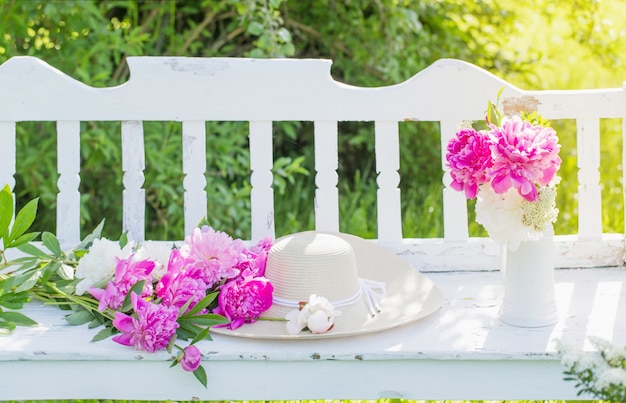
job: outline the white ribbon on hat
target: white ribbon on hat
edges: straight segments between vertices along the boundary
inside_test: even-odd
[[[378,301],[386,295],[386,283],[368,279],[358,278],[360,286],[356,294],[343,300],[329,302],[338,307],[349,305],[354,303],[363,296],[368,308],[369,312],[373,316],[380,312],[380,307]],[[281,297],[273,297],[273,302],[283,306],[299,308],[301,301],[279,298]]]

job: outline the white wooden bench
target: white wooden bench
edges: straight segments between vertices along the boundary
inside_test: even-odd
[[[594,335],[626,345],[626,292],[624,288],[624,234],[603,234],[600,174],[600,118],[626,118],[626,95],[623,88],[570,91],[523,91],[466,62],[442,59],[404,83],[382,88],[356,88],[332,80],[329,60],[274,60],[129,57],[130,81],[116,88],[90,88],[35,58],[19,56],[0,66],[0,183],[15,187],[16,147],[16,121],[55,121],[58,135],[58,180],[57,235],[68,246],[79,241],[80,121],[121,121],[123,164],[123,223],[131,238],[143,241],[145,224],[144,169],[143,121],[182,121],[182,137],[186,234],[207,212],[205,140],[205,121],[249,121],[251,157],[252,240],[274,235],[274,199],[272,187],[272,123],[278,121],[313,121],[315,131],[316,229],[339,230],[337,128],[340,121],[374,121],[378,199],[378,243],[397,253],[434,281],[446,298],[439,312],[414,324],[379,333],[349,338],[305,341],[259,341],[215,335],[213,342],[200,343],[208,376],[208,390],[183,371],[168,369],[168,353],[145,354],[109,341],[89,343],[96,330],[65,325],[61,311],[31,303],[26,312],[42,326],[18,329],[13,335],[0,338],[0,399],[61,399],[65,398],[148,399],[370,399],[393,397],[419,399],[565,399],[577,397],[573,383],[564,382],[555,343],[559,339],[589,350],[587,336]],[[466,200],[462,194],[446,187],[450,179],[444,174],[444,237],[440,239],[403,239],[399,183],[399,121],[412,120],[440,122],[442,150],[463,120],[482,120],[487,100],[492,100],[503,86],[503,99],[535,98],[539,113],[548,119],[576,119],[579,180],[578,197],[579,232],[555,236],[556,288],[560,321],[552,327],[528,329],[504,325],[496,317],[503,290],[499,271],[499,248],[487,238],[469,238]]]

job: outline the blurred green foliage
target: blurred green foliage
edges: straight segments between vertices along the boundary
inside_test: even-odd
[[[175,0],[148,1],[112,0],[42,1],[0,0],[0,63],[16,55],[34,55],[80,81],[96,87],[118,86],[129,78],[125,57],[141,55],[328,58],[333,60],[332,74],[336,80],[359,86],[379,86],[403,82],[439,58],[452,57],[470,61],[522,87],[540,89],[551,84],[574,86],[574,82],[558,84],[543,75],[553,62],[552,78],[564,67],[554,62],[549,45],[558,31],[558,40],[568,44],[569,57],[588,58],[606,69],[620,67],[619,48],[595,0],[522,0],[504,5],[496,0]],[[250,231],[248,125],[234,122],[207,122],[207,185],[209,221],[217,228],[246,239]],[[405,122],[400,127],[403,218],[404,236],[442,236],[441,199],[442,176],[437,122]],[[103,235],[116,238],[121,227],[121,166],[119,122],[82,122],[81,180],[83,233],[88,233],[104,216],[108,220]],[[181,239],[183,224],[181,149],[181,124],[173,122],[145,122],[146,159],[147,237],[153,239]],[[274,129],[276,220],[277,235],[313,227],[313,138],[311,122],[275,122]],[[339,177],[341,230],[369,237],[376,236],[376,171],[373,149],[373,123],[355,123],[339,123]],[[18,163],[16,181],[18,204],[40,196],[40,209],[54,210],[56,191],[55,126],[49,122],[18,123]],[[54,230],[54,214],[40,214],[34,229]],[[561,206],[566,215],[575,216],[575,206]],[[546,31],[554,33],[550,40],[537,36]],[[575,188],[575,161],[571,170]],[[479,228],[472,227],[472,234],[482,233]],[[618,175],[611,185],[620,186]],[[607,144],[617,144],[613,138]]]

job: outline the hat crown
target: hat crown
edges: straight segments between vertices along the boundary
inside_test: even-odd
[[[308,301],[311,294],[315,294],[326,298],[331,302],[345,300],[355,296],[360,290],[355,252],[351,245],[340,237],[330,234],[311,232],[305,232],[283,238],[273,245],[269,253],[265,275],[272,283],[276,299],[294,301]]]

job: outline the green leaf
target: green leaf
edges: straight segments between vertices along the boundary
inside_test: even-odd
[[[52,233],[48,232],[42,232],[42,242],[45,247],[56,256],[60,258],[64,257],[64,254],[61,248],[60,244],[58,240]]]
[[[119,241],[119,245],[122,250],[127,244],[128,242],[128,233],[129,232],[125,231],[121,234]]]
[[[32,287],[36,285],[38,278],[39,280],[40,272],[36,271],[34,272],[28,276],[22,276],[27,278],[19,285],[15,291],[16,292],[21,292],[30,290]]]
[[[94,318],[93,314],[86,310],[80,310],[67,315],[65,318],[69,324],[74,325],[80,325],[85,324],[91,322]]]
[[[93,342],[104,340],[108,338],[114,334],[113,329],[108,327],[99,331],[91,340]]]
[[[194,337],[190,343],[190,345],[192,345],[200,341],[205,339],[207,340],[211,340],[211,338],[209,334],[210,328],[211,327],[207,327],[202,331],[200,332]]]
[[[256,21],[252,21],[248,26],[246,30],[247,33],[254,36],[260,36],[264,31],[264,25]]]
[[[4,320],[4,321],[13,323],[17,325],[24,326],[37,326],[38,324],[37,322],[31,319],[25,315],[18,312],[0,312],[0,320]]]
[[[0,321],[0,335],[6,335],[11,333],[15,330],[16,326],[15,322],[10,322]]]
[[[59,262],[53,261],[49,261],[41,270],[41,280],[43,284],[44,284],[48,283],[51,277],[57,272],[61,265],[61,263]]]
[[[191,310],[184,315],[181,315],[182,318],[193,316],[195,315],[203,309],[204,309],[208,306],[214,301],[218,294],[219,293],[215,292],[210,294],[209,294],[198,302]]]
[[[28,244],[21,245],[17,248],[21,251],[29,255],[44,259],[48,259],[52,256],[50,256],[40,249],[31,244],[26,243]]]
[[[11,229],[9,239],[9,243],[16,239],[25,233],[35,220],[37,210],[38,202],[38,198],[36,198],[27,203],[16,215],[15,220]]]
[[[131,310],[132,306],[131,296],[133,292],[134,293],[138,295],[141,295],[141,293],[145,285],[146,280],[141,280],[133,285],[128,292],[123,303],[121,311],[124,312]]]
[[[23,304],[30,301],[30,296],[28,292],[23,292],[17,293],[11,292],[1,295],[0,296],[0,306],[3,306],[9,309],[17,310],[23,308]]]
[[[178,319],[179,324],[184,322],[191,323],[195,324],[199,326],[211,326],[219,324],[223,324],[228,323],[228,320],[224,317],[220,315],[214,314],[206,314],[202,315],[197,315],[190,317],[185,316]]]
[[[206,372],[202,366],[199,366],[193,373],[196,378],[206,389],[207,387],[207,377]]]
[[[198,333],[196,329],[193,330],[193,331],[181,326],[176,330],[176,334],[179,339],[186,340],[193,339],[197,334]]]
[[[32,241],[39,235],[39,232],[34,232],[32,233],[27,233],[20,236],[16,239],[10,242],[7,246],[12,248],[19,247]]]
[[[79,243],[74,249],[75,250],[83,250],[87,249],[89,245],[93,242],[93,240],[101,237],[101,233],[104,225],[105,220],[103,219],[94,230]]]
[[[13,197],[10,189],[8,185],[5,185],[3,189],[0,192],[0,237],[5,237],[5,235],[8,231],[8,228],[12,220],[13,216],[14,206],[13,201]]]

